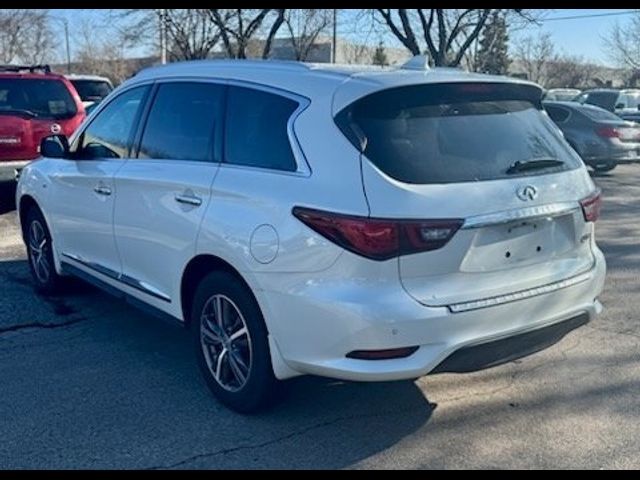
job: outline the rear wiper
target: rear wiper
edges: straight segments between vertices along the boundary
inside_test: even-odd
[[[552,158],[541,158],[525,161],[517,161],[513,164],[507,169],[506,174],[510,175],[523,172],[563,166],[565,163],[559,160]]]
[[[25,116],[30,118],[34,118],[38,116],[35,112],[29,110],[23,109],[0,109],[0,115],[10,115]]]

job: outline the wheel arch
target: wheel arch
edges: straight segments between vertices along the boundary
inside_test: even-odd
[[[181,277],[180,292],[181,309],[185,327],[189,329],[191,321],[191,308],[193,300],[193,293],[202,279],[211,272],[218,271],[227,272],[239,280],[249,291],[258,305],[259,303],[253,290],[242,274],[233,266],[225,260],[217,256],[209,254],[200,254],[190,260],[186,266]]]
[[[35,198],[28,194],[23,194],[20,199],[18,206],[18,212],[21,230],[22,238],[26,243],[25,230],[25,226],[27,218],[28,213],[32,208],[36,208],[41,214],[47,224],[46,225],[51,235],[51,229],[49,223],[47,219]]]

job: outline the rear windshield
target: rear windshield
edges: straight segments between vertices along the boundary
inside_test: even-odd
[[[618,97],[618,94],[615,92],[589,92],[586,97],[586,103],[600,107],[605,109],[609,111],[614,111]]]
[[[105,98],[111,92],[112,88],[108,82],[92,80],[71,80],[72,83],[83,101],[99,101]]]
[[[364,155],[386,174],[403,182],[415,184],[450,183],[482,181],[571,170],[581,166],[581,161],[565,142],[555,125],[541,110],[539,90],[535,87],[505,84],[437,84],[403,87],[384,91],[365,97],[338,114],[335,120],[343,132],[358,149],[364,148]],[[536,168],[512,168],[526,162],[535,162]]]
[[[597,121],[616,122],[620,123],[622,121],[620,117],[606,110],[598,108],[590,108],[586,107],[579,110],[592,120]]]
[[[77,108],[68,88],[62,81],[47,79],[0,79],[0,114],[15,113],[29,116],[56,119],[70,118],[77,114]]]

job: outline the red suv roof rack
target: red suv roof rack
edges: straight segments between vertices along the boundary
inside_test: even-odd
[[[0,65],[0,73],[5,72],[14,73],[18,73],[26,71],[30,73],[34,73],[37,71],[41,71],[45,74],[51,74],[51,69],[49,65],[34,65],[30,66],[12,65]]]

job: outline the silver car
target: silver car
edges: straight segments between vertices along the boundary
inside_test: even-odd
[[[599,107],[571,102],[544,102],[544,107],[550,117],[562,131],[567,141],[580,155],[585,163],[597,172],[605,172],[613,170],[619,163],[632,163],[640,161],[640,125],[623,120],[614,114]]]

